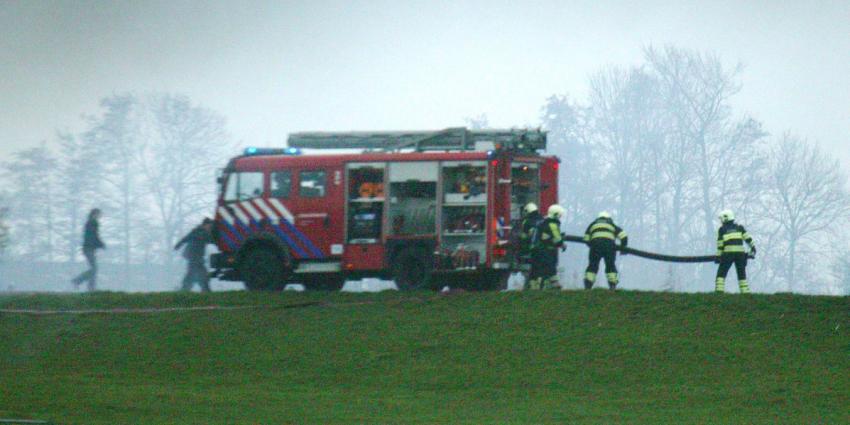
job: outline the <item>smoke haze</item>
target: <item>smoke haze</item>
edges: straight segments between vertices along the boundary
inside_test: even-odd
[[[606,64],[639,64],[643,46],[670,44],[717,53],[726,63],[741,62],[743,91],[733,99],[740,112],[751,114],[775,134],[788,129],[822,143],[850,166],[850,80],[848,20],[850,3],[840,1],[811,3],[801,2],[560,2],[342,2],[165,2],[5,1],[0,6],[0,76],[0,158],[54,136],[56,128],[77,131],[82,125],[80,115],[94,113],[99,99],[115,92],[160,90],[181,92],[226,116],[233,135],[248,144],[280,145],[290,131],[308,130],[439,128],[463,123],[464,118],[486,113],[493,126],[537,125],[544,100],[554,92],[581,99],[587,94],[588,76]]]

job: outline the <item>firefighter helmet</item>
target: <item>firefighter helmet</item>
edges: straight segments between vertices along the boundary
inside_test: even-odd
[[[611,214],[607,211],[603,211],[598,214],[598,218],[610,219],[611,218]]]
[[[528,202],[524,207],[524,212],[527,214],[537,211],[538,211],[538,207],[535,203],[531,202]]]
[[[730,210],[727,209],[720,212],[719,216],[720,222],[724,223],[736,220],[735,219],[734,213]]]
[[[565,213],[565,212],[564,208],[557,204],[552,204],[548,209],[548,216],[551,218],[559,219],[563,217]]]

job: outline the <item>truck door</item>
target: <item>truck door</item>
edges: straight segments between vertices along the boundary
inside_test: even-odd
[[[346,245],[343,256],[344,270],[379,270],[385,267],[385,252],[383,243],[384,231],[385,191],[386,164],[378,161],[373,163],[349,163],[347,167],[347,212]]]
[[[294,192],[288,205],[294,226],[287,231],[294,242],[292,255],[296,258],[306,260],[322,260],[340,256],[342,252],[343,219],[342,166],[314,167],[304,166],[291,169],[291,177],[294,181]]]

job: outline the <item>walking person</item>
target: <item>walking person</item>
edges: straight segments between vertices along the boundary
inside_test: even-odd
[[[558,256],[558,250],[564,251],[566,247],[560,229],[560,220],[566,211],[559,205],[555,204],[549,207],[546,218],[538,223],[532,242],[531,263],[531,271],[529,279],[529,289],[559,289],[560,285],[557,274]]]
[[[722,225],[718,231],[717,246],[718,252],[716,261],[719,265],[716,278],[715,292],[720,293],[725,292],[725,280],[730,268],[734,264],[738,279],[740,293],[749,293],[750,289],[747,282],[746,269],[748,256],[755,257],[756,249],[753,240],[742,225],[736,223],[734,213],[730,210],[724,210],[718,215]],[[744,246],[745,242],[750,248],[749,256]]]
[[[99,220],[101,216],[101,210],[97,208],[93,208],[89,213],[87,221],[84,227],[82,251],[89,265],[89,269],[76,277],[72,281],[75,287],[79,287],[83,282],[87,282],[87,287],[88,291],[94,291],[96,288],[97,267],[96,250],[106,248],[99,235]]]
[[[206,268],[204,260],[206,245],[212,243],[212,231],[213,221],[206,217],[199,226],[196,227],[185,236],[175,245],[174,249],[179,250],[184,244],[183,256],[187,261],[187,270],[182,282],[181,290],[186,291],[191,291],[196,282],[203,292],[210,292],[209,280],[209,274]]]
[[[600,263],[604,258],[607,281],[611,290],[615,290],[619,282],[619,275],[616,266],[616,240],[620,240],[621,247],[626,248],[628,244],[628,237],[625,231],[615,224],[609,212],[603,211],[598,216],[588,227],[583,238],[589,247],[589,262],[586,272],[584,282],[585,289],[590,290],[595,282]]]

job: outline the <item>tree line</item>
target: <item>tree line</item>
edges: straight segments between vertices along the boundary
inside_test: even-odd
[[[727,66],[717,55],[669,46],[661,48],[647,47],[638,66],[609,66],[590,76],[588,97],[580,102],[565,94],[551,95],[542,106],[539,125],[549,132],[549,151],[561,157],[560,199],[567,212],[563,228],[579,233],[599,211],[609,210],[628,231],[635,247],[682,255],[714,252],[718,210],[733,209],[759,245],[759,258],[753,263],[751,281],[755,290],[832,293],[850,291],[850,249],[847,244],[850,209],[846,171],[815,143],[790,132],[771,134],[757,119],[736,113],[730,103],[740,90],[741,66]],[[174,241],[212,210],[216,193],[215,173],[236,150],[223,117],[181,95],[154,92],[146,95],[118,94],[101,99],[99,113],[85,118],[85,130],[79,133],[58,132],[55,141],[20,151],[0,167],[0,254],[21,261],[77,262],[82,224],[89,208],[100,207],[105,214],[101,230],[110,246],[103,259],[120,264],[159,264],[172,262]],[[714,266],[688,267],[626,259],[624,274],[625,286],[682,291],[704,290],[713,280]],[[584,260],[574,251],[566,256],[569,270],[581,270]],[[486,114],[467,120],[471,127],[487,127]]]
[[[740,90],[741,66],[726,66],[717,55],[669,46],[661,48],[646,47],[641,64],[629,67],[610,66],[591,76],[588,100],[579,103],[566,95],[552,95],[542,108],[541,124],[549,132],[550,150],[562,158],[560,196],[567,213],[565,228],[581,230],[599,210],[611,210],[638,247],[677,254],[701,254],[714,252],[719,211],[730,207],[755,238],[759,249],[759,258],[752,263],[754,289],[785,292],[850,292],[850,267],[846,228],[850,221],[850,200],[846,175],[838,160],[822,150],[817,144],[790,132],[770,134],[756,118],[735,114],[730,101]],[[674,290],[704,290],[715,268],[711,266],[691,268],[641,262],[629,262],[634,278],[649,281],[646,286]]]
[[[79,133],[58,132],[55,139],[38,147],[18,151],[0,167],[4,183],[0,189],[0,208],[5,208],[6,256],[25,262],[74,262],[79,260],[82,228],[89,210],[96,207],[104,211],[101,232],[109,245],[104,255],[106,261],[124,264],[161,264],[173,261],[172,247],[175,241],[210,212],[216,195],[215,174],[235,148],[227,131],[225,118],[216,112],[193,103],[187,96],[165,93],[117,94],[102,98],[98,115],[84,117],[85,129]]]

